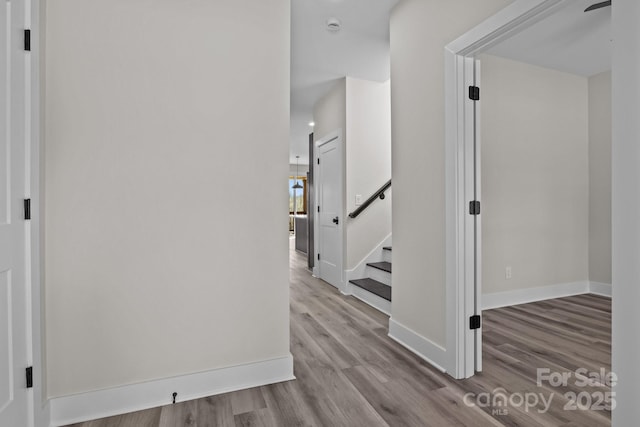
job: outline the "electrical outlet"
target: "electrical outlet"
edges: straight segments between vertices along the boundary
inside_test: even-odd
[[[358,194],[355,197],[355,205],[358,206],[362,205],[362,195]]]
[[[512,270],[511,266],[507,266],[505,269],[505,279],[511,279],[512,277]]]

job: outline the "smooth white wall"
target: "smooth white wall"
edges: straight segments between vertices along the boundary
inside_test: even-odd
[[[614,43],[612,70],[612,127],[613,131],[612,146],[612,253],[613,257],[612,268],[613,301],[612,310],[612,370],[617,374],[618,382],[614,389],[616,393],[616,408],[612,412],[612,426],[619,427],[635,425],[640,417],[640,406],[637,401],[640,394],[640,370],[637,365],[640,358],[640,342],[637,338],[637,327],[640,316],[638,305],[640,297],[640,209],[640,122],[638,118],[640,114],[640,42],[640,3],[635,0],[616,0],[612,10],[612,27]]]
[[[482,242],[482,278],[483,294],[583,281],[588,280],[589,216],[589,130],[588,78],[488,55],[481,55],[481,130]],[[512,279],[506,279],[505,269],[508,265],[512,270]],[[522,81],[527,83],[526,93],[522,93]]]
[[[422,337],[445,347],[445,184],[444,46],[511,2],[507,0],[405,0],[398,3],[392,12],[390,28],[391,46],[391,85],[393,202],[393,301],[392,318]]]
[[[391,178],[390,83],[369,81],[347,77],[339,80],[336,84],[314,107],[314,137],[316,142],[336,130],[342,130],[345,161],[343,196],[344,200],[345,237],[344,270],[353,269],[381,242],[391,233],[391,191],[387,191],[385,200],[378,200],[359,216],[354,219],[349,219],[348,214],[356,209],[355,200],[356,193],[362,195],[363,201],[376,191]]]
[[[350,213],[358,207],[355,203],[356,195],[362,195],[363,202],[391,178],[391,120],[390,81],[381,83],[347,77],[346,88],[346,214]],[[346,216],[347,256],[346,269],[353,269],[381,242],[391,233],[391,218],[392,194],[391,189],[385,193],[385,200],[378,199],[356,218],[351,219]]]
[[[177,2],[132,0],[61,0],[47,3],[46,177],[45,256],[48,397],[53,397],[289,356],[287,237],[287,192],[282,179],[288,171],[289,111],[289,1],[235,0]]]
[[[589,280],[610,285],[611,281],[611,151],[612,134],[611,119],[611,71],[589,77]]]
[[[345,138],[346,118],[346,78],[342,78],[337,80],[333,87],[318,101],[314,107],[314,111],[313,115],[315,125],[313,130],[314,136],[314,143],[324,138],[330,133],[337,130],[342,130],[342,138]]]
[[[299,164],[298,166],[295,164],[290,164],[289,167],[289,176],[296,176],[296,173],[298,173],[298,176],[306,176],[306,175],[309,170],[309,165],[305,164]]]

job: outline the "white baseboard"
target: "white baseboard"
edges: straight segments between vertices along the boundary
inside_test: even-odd
[[[420,335],[414,331],[391,318],[389,321],[389,337],[403,346],[442,372],[446,372],[446,368],[442,368],[447,364],[447,359],[446,350],[439,345]]]
[[[380,242],[368,253],[366,257],[361,260],[354,268],[349,270],[345,270],[345,282],[347,283],[351,280],[357,279],[366,278],[367,276],[365,272],[367,263],[383,261],[383,247],[392,245],[392,234],[390,234],[386,237]]]
[[[590,286],[588,281],[581,281],[547,286],[492,293],[482,295],[482,306],[484,310],[528,303],[550,299],[570,296],[588,293],[590,292]]]
[[[48,427],[52,424],[51,419],[50,402],[45,400],[42,407],[40,409],[35,415],[34,426],[37,427]]]
[[[293,372],[293,356],[289,355],[281,358],[175,377],[67,396],[54,398],[49,401],[50,417],[50,425],[55,427],[171,404],[172,392],[178,392],[177,401],[185,401],[223,393],[295,379]]]
[[[355,285],[348,283],[348,294],[355,297],[376,309],[390,316],[391,314],[391,302],[372,293]]]
[[[612,285],[607,283],[595,282],[591,281],[589,284],[590,293],[591,293],[602,296],[608,297],[612,297]]]

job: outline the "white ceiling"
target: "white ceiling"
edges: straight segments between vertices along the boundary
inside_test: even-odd
[[[585,76],[591,76],[610,69],[612,48],[611,37],[611,6],[584,13],[587,7],[602,0],[572,0],[554,14],[539,22],[490,49],[487,53],[527,63]]]
[[[300,155],[300,164],[308,164],[308,135],[313,130],[308,124],[313,118],[313,106],[331,87],[338,79],[346,76],[377,81],[386,81],[389,77],[389,14],[397,0],[291,0],[291,124],[290,163],[295,164],[295,156]],[[336,33],[327,32],[326,23],[331,16],[341,20],[342,29]]]
[[[300,164],[308,164],[308,135],[313,130],[308,124],[313,118],[313,106],[330,89],[337,79],[347,76],[383,82],[389,78],[389,18],[391,10],[398,0],[291,0],[291,98],[290,163],[295,164],[296,156],[300,155]],[[572,0],[552,15],[493,47],[487,53],[536,65],[585,76],[589,76],[611,69],[611,7],[585,13],[583,9],[600,0]],[[341,20],[342,28],[338,33],[327,32],[326,23],[331,16]]]

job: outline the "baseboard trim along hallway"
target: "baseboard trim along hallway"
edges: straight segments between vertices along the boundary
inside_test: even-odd
[[[171,403],[173,392],[178,393],[176,401],[179,402],[295,379],[293,372],[293,356],[289,355],[280,358],[175,377],[67,396],[54,398],[49,401],[51,416],[51,426],[55,427],[126,413],[157,407]]]
[[[589,284],[590,293],[591,293],[602,296],[608,297],[612,297],[612,285],[610,284],[590,281]]]
[[[389,321],[389,331],[388,336],[392,339],[418,356],[442,372],[446,372],[445,368],[442,367],[446,365],[446,350],[442,347],[403,325],[390,318]]]
[[[585,281],[579,281],[532,288],[519,289],[517,290],[483,294],[482,297],[482,304],[483,310],[486,310],[553,299],[590,293],[602,296],[611,297],[612,288],[610,284]]]

